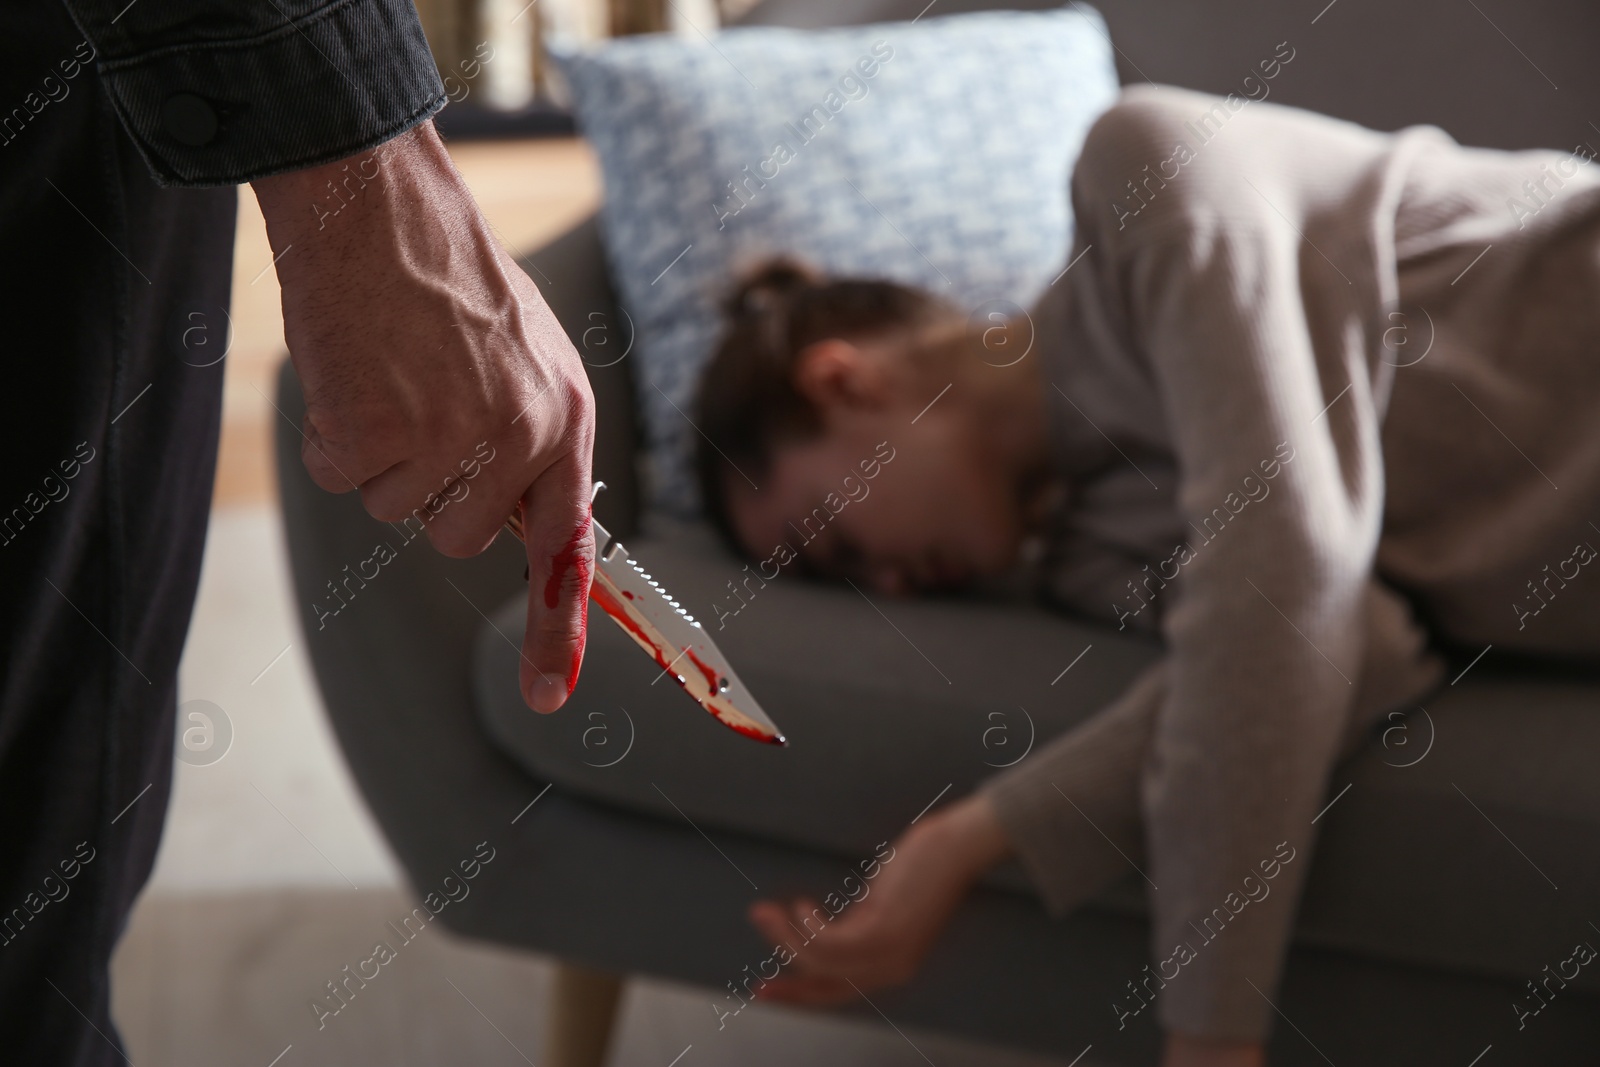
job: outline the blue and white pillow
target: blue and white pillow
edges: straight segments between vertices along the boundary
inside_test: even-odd
[[[636,379],[648,446],[647,484],[650,506],[687,518],[699,510],[690,460],[696,434],[691,422],[698,378],[722,331],[721,305],[736,276],[773,254],[790,253],[832,273],[886,277],[921,286],[971,309],[996,298],[1027,306],[1062,266],[1071,231],[1068,178],[1089,126],[1114,99],[1117,83],[1107,31],[1098,13],[1080,6],[1041,13],[993,12],[821,31],[755,27],[726,30],[706,40],[660,35],[620,39],[593,51],[559,54],[581,128],[598,152],[606,191],[601,221],[609,263],[635,331]]]

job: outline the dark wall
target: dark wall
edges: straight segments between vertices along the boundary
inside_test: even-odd
[[[1571,148],[1581,142],[1600,147],[1600,0],[1333,0],[1294,0],[1288,3],[1265,0],[1101,0],[1096,4],[1109,22],[1123,84],[1148,80],[1212,92],[1238,90],[1244,78],[1283,41],[1296,51],[1294,59],[1270,85],[1273,100],[1328,113],[1382,130],[1425,122],[1442,126],[1463,143],[1504,148],[1543,147]],[[765,0],[744,21],[812,27],[913,18],[927,6],[927,0]],[[996,7],[1037,9],[1060,6],[1046,0],[985,3],[980,0],[935,0],[925,18]]]

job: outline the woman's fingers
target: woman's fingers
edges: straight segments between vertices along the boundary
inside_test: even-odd
[[[748,912],[748,919],[764,937],[775,944],[785,943],[795,936],[796,932],[788,927],[788,909],[781,903],[769,900],[753,903]]]
[[[794,926],[812,935],[800,949],[799,970],[815,973],[847,974],[861,976],[872,973],[884,953],[896,953],[900,948],[878,909],[859,909],[852,904],[826,924],[818,925],[816,916],[826,912],[809,900],[795,903],[789,918]]]
[[[794,954],[777,977],[766,981],[756,991],[757,1000],[799,1004],[824,1005],[843,1003],[857,996],[857,992],[826,958],[826,954],[814,952],[821,943],[816,926],[807,927],[791,924],[793,914],[800,912],[810,915],[811,902],[799,901],[789,904],[773,901],[761,901],[750,906],[749,917],[760,933],[773,944],[787,946]],[[807,941],[807,933],[815,939]]]
[[[863,990],[901,984],[914,974],[920,946],[915,933],[893,923],[885,909],[854,903],[822,922],[818,917],[830,914],[814,901],[801,899],[786,904],[767,900],[751,906],[749,917],[760,933],[773,944],[787,946],[794,956],[784,964],[782,977],[800,983],[791,990],[798,996],[841,988],[850,992],[852,982]]]
[[[776,945],[786,945],[797,954],[792,966],[796,971],[828,971],[850,963],[837,950],[841,938],[850,938],[850,928],[843,924],[843,917],[833,917],[815,901],[808,898],[800,898],[789,902],[762,901],[752,905],[749,914],[750,920],[766,938]]]
[[[770,943],[788,951],[774,954],[781,964],[779,973],[765,982],[758,995],[762,999],[811,1004],[838,1003],[874,990],[908,983],[980,873],[1009,853],[1010,847],[987,799],[978,795],[941,810],[897,838],[894,848],[870,875],[854,883],[858,893],[827,910],[810,898],[757,901],[748,909],[748,919]]]
[[[845,1003],[859,996],[858,990],[845,980],[831,977],[781,975],[777,978],[769,981],[755,990],[755,998],[759,1001],[825,1006]]]

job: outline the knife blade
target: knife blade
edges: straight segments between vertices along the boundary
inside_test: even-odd
[[[591,520],[596,543],[596,564],[590,591],[591,599],[637,643],[675,683],[729,729],[765,743],[786,746],[786,738],[749,691],[700,622],[692,618],[629,554],[626,548],[597,521]],[[520,540],[525,540],[520,513],[508,518],[506,526]],[[596,483],[596,494],[604,483]]]

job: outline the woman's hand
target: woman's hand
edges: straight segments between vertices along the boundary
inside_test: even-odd
[[[884,861],[867,894],[844,907],[834,919],[818,926],[816,916],[829,914],[816,901],[805,898],[787,902],[759,901],[748,912],[752,922],[771,943],[790,946],[795,954],[784,970],[759,988],[756,999],[799,1004],[828,1005],[843,1003],[874,990],[904,984],[911,979],[970,888],[981,875],[1012,852],[987,796],[974,794],[921,820],[894,842],[892,858]],[[1263,1044],[1168,1034],[1161,1067],[1265,1067]]]
[[[1168,1033],[1162,1060],[1162,1067],[1264,1067],[1266,1061],[1263,1043],[1193,1037],[1177,1033]]]
[[[924,818],[894,842],[894,851],[864,895],[846,906],[835,918],[818,928],[814,914],[829,914],[812,900],[756,902],[748,913],[753,924],[770,942],[792,946],[796,956],[783,972],[760,988],[758,999],[820,1005],[841,1003],[875,990],[909,982],[977,877],[1009,854],[1011,848],[985,795],[976,794]]]

